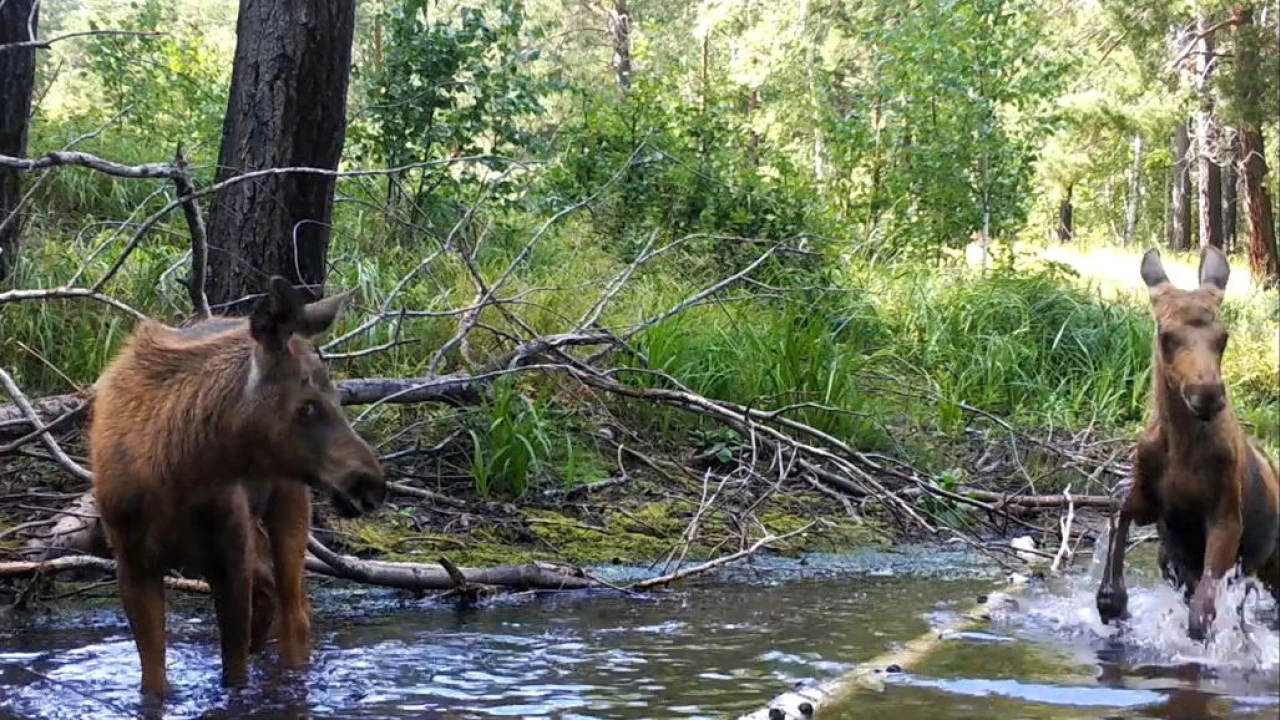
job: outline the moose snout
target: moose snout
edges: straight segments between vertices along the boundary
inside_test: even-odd
[[[371,471],[367,470],[354,471],[331,489],[332,503],[340,516],[351,518],[370,513],[380,507],[385,500],[387,492],[385,479],[380,469]]]
[[[1184,392],[1184,398],[1189,408],[1200,421],[1211,421],[1226,406],[1225,388],[1221,382],[1188,385]]]

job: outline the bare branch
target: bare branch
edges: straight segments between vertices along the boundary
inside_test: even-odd
[[[68,287],[26,290],[12,290],[0,293],[0,305],[15,302],[39,300],[77,299],[88,299],[108,305],[129,315],[139,320],[145,320],[149,317],[141,312],[116,299],[95,290],[82,288]]]
[[[166,35],[168,33],[140,31],[102,29],[68,33],[50,38],[0,44],[0,52],[27,48],[48,49],[52,44],[72,39],[90,36],[107,36],[154,37]]]
[[[120,271],[127,259],[137,247],[148,231],[175,209],[187,202],[209,195],[236,184],[262,178],[288,174],[311,174],[339,178],[394,175],[419,168],[448,166],[489,160],[516,164],[512,160],[492,155],[474,155],[431,161],[425,161],[384,169],[368,169],[341,171],[324,168],[302,167],[268,168],[244,173],[213,184],[171,201],[143,221],[113,264],[92,288],[98,292]]]
[[[54,439],[24,394],[10,375],[4,370],[0,368],[0,383],[16,405],[20,408],[34,429],[40,433],[40,438],[43,444],[59,465],[72,475],[82,480],[88,481],[92,480],[92,474],[66,455]]]
[[[37,158],[22,158],[4,155],[0,155],[0,166],[27,172],[62,166],[79,166],[117,177],[137,179],[170,179],[182,174],[182,170],[172,164],[162,163],[151,163],[129,166],[110,161],[91,154],[77,151],[56,151]]]
[[[205,290],[207,272],[208,248],[206,226],[200,208],[198,200],[192,199],[183,203],[183,209],[191,237],[191,273],[186,285],[192,305],[194,317],[198,320],[208,318],[212,315]],[[194,188],[186,172],[188,163],[180,147],[175,155],[174,166],[177,171],[172,178],[179,196],[194,196]]]

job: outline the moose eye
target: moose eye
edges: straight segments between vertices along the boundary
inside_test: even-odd
[[[304,403],[298,407],[297,414],[298,420],[307,422],[313,421],[320,417],[322,411],[319,405],[316,401],[311,400]]]
[[[1216,350],[1219,355],[1224,353],[1228,343],[1229,338],[1229,334],[1223,333],[1216,342]]]
[[[1159,333],[1159,340],[1162,353],[1166,356],[1173,355],[1178,346],[1178,340],[1172,333],[1166,331]]]

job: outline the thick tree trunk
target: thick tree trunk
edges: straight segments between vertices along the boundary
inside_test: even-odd
[[[630,92],[632,77],[632,65],[630,35],[631,19],[631,14],[626,0],[615,0],[614,5],[609,14],[609,31],[613,48],[612,66],[615,73],[618,86],[624,96]]]
[[[1250,268],[1255,281],[1265,286],[1273,286],[1280,282],[1280,263],[1277,259],[1276,230],[1271,199],[1266,183],[1267,165],[1261,126],[1266,120],[1276,117],[1262,106],[1262,95],[1256,82],[1244,85],[1242,91],[1234,98],[1241,112],[1242,121],[1239,133],[1239,155],[1241,190],[1246,207],[1247,226]],[[1237,5],[1233,10],[1236,40],[1235,47],[1236,73],[1256,73],[1260,63],[1260,54],[1266,42],[1256,35],[1257,30],[1253,25],[1253,8]]]
[[[1237,244],[1238,206],[1238,165],[1240,138],[1239,129],[1226,127],[1223,133],[1222,155],[1223,235],[1224,250],[1235,251]]]
[[[1190,140],[1187,122],[1181,122],[1175,128],[1173,154],[1173,172],[1171,201],[1172,213],[1171,232],[1169,240],[1170,247],[1176,250],[1185,250],[1190,248],[1192,215],[1191,208],[1190,149]]]
[[[1136,242],[1137,228],[1140,210],[1142,188],[1141,184],[1142,174],[1143,147],[1141,134],[1135,134],[1133,141],[1133,163],[1129,171],[1128,194],[1126,201],[1126,212],[1124,238],[1124,244],[1129,247]]]
[[[1057,237],[1060,242],[1065,243],[1070,242],[1073,238],[1073,186],[1068,184],[1065,195],[1059,204],[1059,221],[1057,231]]]
[[[237,25],[237,43],[228,108],[224,124],[217,181],[263,168],[301,166],[336,169],[344,145],[346,100],[355,14],[354,0],[241,0]],[[274,176],[230,186],[214,195],[209,224],[210,259],[208,293],[210,303],[233,314],[243,314],[251,305],[238,300],[261,292],[269,275],[278,274],[319,296],[325,278],[334,177],[300,173]]]
[[[1251,271],[1256,281],[1267,286],[1275,286],[1280,280],[1280,262],[1277,257],[1277,243],[1271,199],[1266,184],[1267,169],[1262,134],[1256,130],[1242,128],[1240,135],[1241,141],[1242,185],[1247,211],[1249,258]]]
[[[0,154],[25,157],[36,65],[36,47],[0,50]],[[0,287],[4,284],[17,265],[23,217],[20,208],[22,197],[22,173],[16,170],[0,168]],[[37,39],[38,0],[8,0],[0,3],[0,45]]]

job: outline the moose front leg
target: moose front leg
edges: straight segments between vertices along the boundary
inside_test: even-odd
[[[1127,592],[1124,580],[1124,558],[1126,550],[1128,530],[1132,520],[1132,513],[1128,511],[1127,505],[1120,510],[1118,521],[1110,537],[1105,560],[1102,579],[1096,594],[1096,603],[1100,619],[1104,624],[1108,624],[1114,620],[1127,619]]]
[[[1212,520],[1206,534],[1205,563],[1203,575],[1196,588],[1189,607],[1188,635],[1192,640],[1203,641],[1216,615],[1216,595],[1220,582],[1236,563],[1242,531],[1242,526],[1238,508],[1224,512]]]
[[[267,512],[266,521],[274,564],[275,582],[279,599],[278,648],[281,664],[288,669],[306,665],[309,659],[310,631],[310,605],[305,586],[305,559],[311,519],[311,502],[308,487],[297,481],[280,481],[275,489]]]
[[[239,490],[223,501],[210,502],[198,518],[204,540],[204,568],[213,596],[221,643],[223,684],[229,686],[241,685],[247,680],[252,630],[253,586],[252,577],[253,523],[244,493]]]
[[[1124,563],[1130,525],[1135,522],[1145,524],[1153,521],[1152,513],[1147,499],[1142,473],[1135,473],[1135,481],[1119,511],[1116,526],[1110,537],[1104,564],[1103,576],[1096,594],[1096,603],[1101,621],[1105,624],[1128,617],[1127,604],[1127,592],[1124,579]]]

